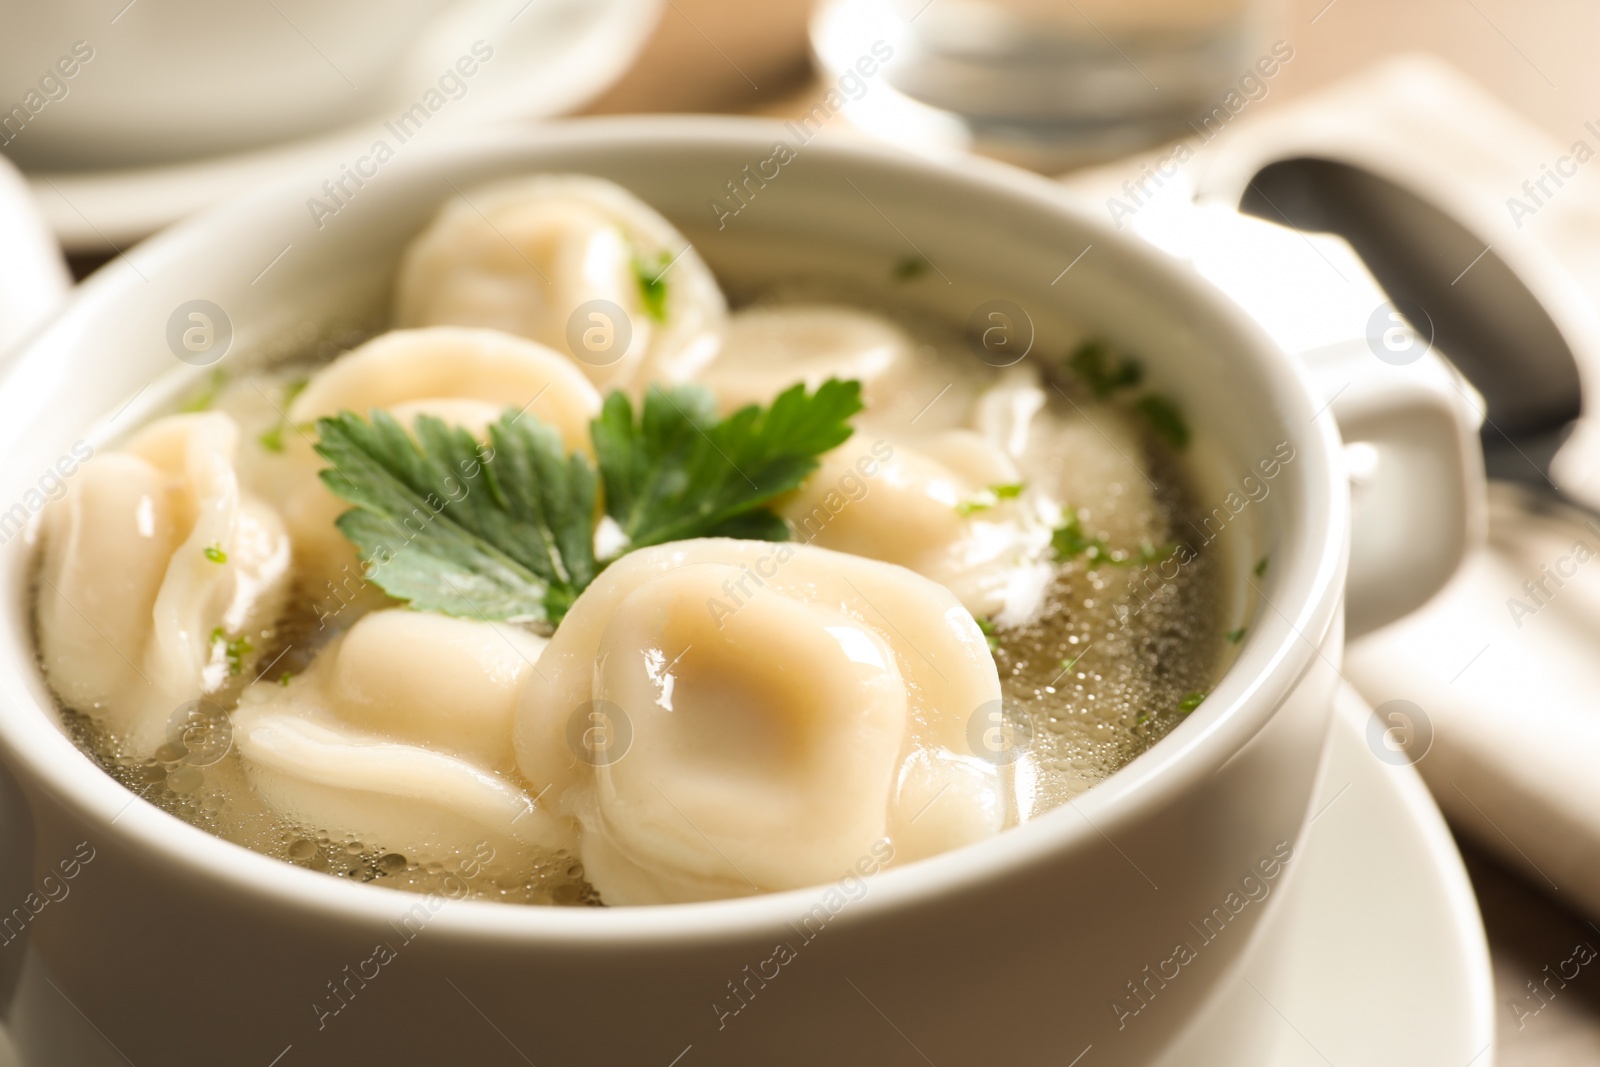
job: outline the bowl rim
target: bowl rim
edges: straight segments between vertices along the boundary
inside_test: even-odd
[[[893,179],[957,189],[980,201],[1004,200],[1077,228],[1137,270],[1153,294],[1232,338],[1240,360],[1248,360],[1279,402],[1283,426],[1300,455],[1290,476],[1303,479],[1307,511],[1297,539],[1276,546],[1271,609],[1202,706],[1164,738],[1077,799],[993,838],[872,875],[870,891],[830,921],[862,922],[989,884],[1110,834],[1174,799],[1223,765],[1263,727],[1313,664],[1339,616],[1348,549],[1348,491],[1340,475],[1338,430],[1318,409],[1307,372],[1218,290],[1178,261],[1116,229],[1098,212],[1040,176],[979,158],[929,160],[889,146],[831,133],[806,142],[807,155],[868,168]],[[0,754],[28,795],[41,795],[119,844],[221,887],[265,910],[294,908],[297,919],[383,926],[428,897],[331,877],[235,845],[144,802],[104,772],[60,730],[56,717],[13,679],[0,679],[13,696],[0,719]],[[430,936],[483,946],[620,947],[743,940],[787,925],[835,883],[701,903],[594,909],[524,906],[448,898],[429,920]],[[788,131],[776,120],[705,116],[588,118],[543,127],[479,130],[443,136],[389,169],[395,183],[421,180],[429,164],[461,157],[510,163],[545,150],[618,149],[668,154],[735,147],[765,152]],[[138,247],[139,267],[115,259],[80,286],[65,309],[0,371],[0,397],[27,383],[29,366],[73,347],[83,325],[139,292],[147,273],[189,269],[229,253],[219,238],[267,205],[301,201],[309,168],[194,216]],[[31,647],[17,660],[38,672]]]

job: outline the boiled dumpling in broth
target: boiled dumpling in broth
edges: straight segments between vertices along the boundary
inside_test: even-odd
[[[825,456],[818,470],[784,503],[783,512],[799,539],[815,545],[901,565],[949,588],[974,616],[1005,614],[1023,619],[1037,606],[1051,567],[1040,560],[1050,541],[1050,527],[1033,498],[1024,496],[1021,475],[1014,461],[990,438],[973,430],[956,429],[892,440],[862,432]]]
[[[488,841],[502,856],[531,848],[560,848],[572,843],[573,825],[537,804],[517,776],[511,742],[517,693],[539,659],[546,641],[518,627],[398,609],[371,612],[322,650],[305,673],[286,682],[261,681],[246,689],[234,714],[234,738],[250,783],[271,805],[302,824],[423,859],[471,853],[479,841]]]
[[[676,383],[690,379],[715,356],[726,312],[725,301],[709,268],[681,234],[655,210],[616,184],[587,176],[545,175],[505,180],[473,190],[447,204],[406,250],[396,285],[395,310],[400,326],[460,325],[491,328],[530,338],[569,356],[597,387],[642,390],[651,382]]]
[[[589,879],[609,905],[714,899],[812,885],[836,879],[887,839],[899,863],[995,834],[1008,820],[1001,768],[973,751],[969,732],[972,716],[1000,701],[999,677],[986,643],[971,616],[947,590],[902,568],[802,545],[704,538],[643,549],[614,562],[576,601],[523,690],[516,729],[518,765],[534,789],[548,789],[584,826],[579,850]]]
[[[94,715],[123,737],[131,754],[147,757],[168,738],[168,723],[184,703],[232,687],[253,667],[260,629],[272,624],[285,600],[291,550],[281,520],[271,507],[241,490],[233,465],[239,433],[231,417],[218,413],[172,415],[149,424],[121,450],[91,459],[70,485],[67,496],[44,510],[37,613],[41,657],[50,682],[68,705]]]
[[[492,330],[438,327],[387,332],[337,358],[312,376],[287,413],[292,422],[301,424],[348,409],[364,415],[375,408],[444,415],[464,413],[479,419],[491,411],[496,419],[506,407],[521,409],[557,430],[569,448],[583,447],[588,439],[588,424],[599,408],[598,392],[564,358],[544,345]]]
[[[423,413],[480,434],[510,407],[555,428],[569,450],[588,450],[588,422],[599,412],[600,397],[591,384],[566,358],[538,343],[490,330],[449,327],[390,331],[342,355],[313,375],[286,414],[297,427],[348,409],[366,417],[374,409],[384,409],[408,427]],[[354,549],[333,523],[348,506],[324,486],[316,474],[327,463],[314,453],[309,436],[287,435],[282,461],[296,470],[281,506],[300,561],[327,581],[339,581],[341,570],[358,574]]]
[[[720,409],[727,412],[751,404],[764,404],[798,380],[812,390],[829,378],[859,381],[868,410],[881,406],[918,379],[916,346],[904,330],[884,316],[848,307],[832,305],[784,305],[749,308],[730,315],[721,353],[699,380],[715,394]]]

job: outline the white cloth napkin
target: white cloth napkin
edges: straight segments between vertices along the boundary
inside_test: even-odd
[[[1350,645],[1343,672],[1382,716],[1394,700],[1416,704],[1419,739],[1431,728],[1433,741],[1416,764],[1450,821],[1569,904],[1600,918],[1600,518],[1549,501],[1515,486],[1491,485],[1489,544],[1465,565],[1449,587],[1419,612]]]

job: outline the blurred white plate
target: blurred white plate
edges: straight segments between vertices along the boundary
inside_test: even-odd
[[[481,38],[494,48],[494,58],[472,79],[470,91],[459,100],[450,100],[413,137],[426,140],[435,130],[496,122],[547,118],[573,111],[601,93],[626,71],[656,25],[664,0],[489,0],[467,4],[433,24],[405,65],[416,72],[415,84],[375,111],[370,121],[331,133],[246,152],[149,167],[29,173],[29,179],[51,229],[69,252],[115,252],[172,222],[285,172],[322,164],[335,181],[382,137],[399,154],[408,147],[384,126],[420,99],[438,75]]]
[[[1286,894],[1234,977],[1157,1067],[1322,1067],[1356,1063],[1366,1067],[1493,1067],[1493,991],[1489,957],[1477,903],[1455,844],[1428,790],[1410,764],[1382,762],[1366,742],[1372,711],[1346,686],[1339,696],[1311,827],[1289,867],[1292,877],[1277,890]]]
[[[65,296],[70,286],[70,279],[58,248],[23,180],[4,159],[0,157],[0,354],[5,353],[48,317]]]

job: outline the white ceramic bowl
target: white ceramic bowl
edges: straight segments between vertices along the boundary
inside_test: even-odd
[[[1,821],[14,859],[4,907],[27,894],[26,856],[40,877],[86,840],[95,853],[62,899],[26,921],[27,963],[11,1018],[30,1063],[248,1063],[331,1063],[780,1063],[1068,1063],[1092,1044],[1092,1064],[1142,1063],[1188,1020],[1242,949],[1272,901],[1233,905],[1301,835],[1336,678],[1349,511],[1334,429],[1298,369],[1231,305],[1185,269],[1112,230],[1042,180],[991,164],[932,165],[885,149],[820,139],[801,145],[780,125],[745,120],[606,120],[461,138],[397,159],[319,230],[305,206],[325,175],[305,174],[183,224],[100,272],[0,379],[0,501],[15,501],[80,435],[121,433],[169,393],[177,363],[164,338],[170,313],[195,297],[220,304],[234,324],[234,359],[312,334],[325,319],[380,308],[398,252],[452,192],[512,172],[581,171],[621,181],[676,222],[716,268],[769,248],[769,257],[818,255],[843,275],[875,276],[916,252],[937,267],[930,302],[961,322],[981,300],[1004,295],[1043,320],[1064,312],[1142,355],[1155,382],[1182,400],[1214,472],[1201,491],[1223,493],[1286,443],[1295,454],[1234,529],[1235,557],[1272,556],[1248,638],[1209,699],[1168,737],[1079,800],[994,840],[872,877],[863,896],[807,925],[825,889],[674,907],[576,910],[428,900],[299,869],[223,842],[140,801],[99,771],[61,732],[34,659],[28,601],[30,551],[16,537],[0,562],[0,754],[17,787]],[[719,230],[710,204],[780,141],[797,153]],[[1201,947],[1170,981],[1154,978],[1184,940]],[[0,947],[0,974],[14,980],[20,946]],[[1228,914],[1210,941],[1196,935],[1215,908]],[[380,941],[392,946],[393,962],[370,964]],[[795,959],[769,963],[785,942]]]

